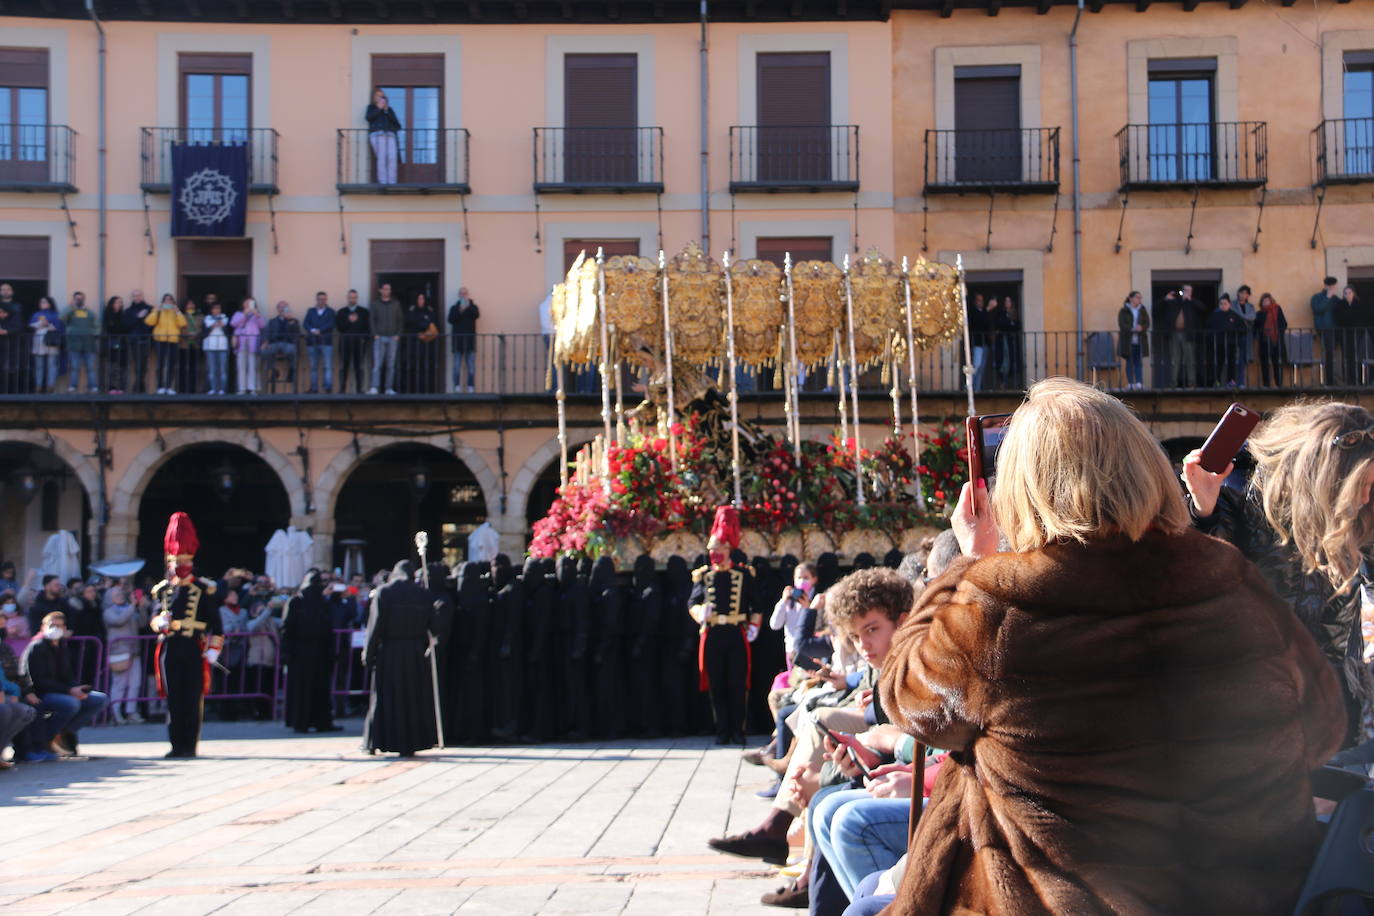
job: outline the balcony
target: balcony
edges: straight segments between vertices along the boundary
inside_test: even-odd
[[[1325,119],[1315,130],[1318,168],[1317,185],[1351,184],[1374,181],[1374,118]]]
[[[657,127],[558,128],[544,127],[533,129],[534,190],[537,194],[548,193],[663,193],[663,128]]]
[[[730,193],[757,192],[767,193],[790,192],[858,191],[859,185],[859,130],[857,125],[787,126],[736,126],[730,128]]]
[[[1001,192],[1008,193],[1053,193],[1059,189],[1059,127],[997,130],[926,130],[925,135],[925,193]]]
[[[2,123],[0,127],[0,191],[75,193],[74,176],[74,144],[76,132],[67,126],[46,124],[22,124]]]
[[[341,193],[368,194],[424,194],[435,193],[470,194],[469,173],[469,132],[463,128],[403,130],[397,137],[398,159],[395,181],[382,182],[368,129],[342,129],[337,132],[337,165],[336,188]]]
[[[1209,123],[1128,125],[1117,132],[1122,190],[1155,190],[1179,188],[1258,188],[1267,183],[1267,138],[1265,122],[1213,122]]]
[[[142,127],[141,132],[141,189],[150,193],[171,193],[171,150],[174,143],[187,143],[197,145],[241,145],[248,159],[249,194],[278,194],[278,132],[270,128],[232,129],[162,127]]]

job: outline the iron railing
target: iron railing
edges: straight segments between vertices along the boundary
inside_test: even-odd
[[[1058,189],[1060,178],[1059,155],[1059,127],[997,130],[926,130],[925,135],[924,179],[926,192],[998,191],[1016,193],[1052,192]]]
[[[46,191],[75,193],[75,131],[65,125],[0,123],[0,191]]]
[[[249,193],[278,194],[278,132],[271,128],[223,128],[142,127],[141,132],[141,189],[151,193],[167,193],[171,190],[172,164],[171,150],[174,144],[242,146],[248,161]]]
[[[730,127],[730,192],[855,191],[859,188],[859,128],[855,125],[775,126],[737,126]]]
[[[1267,182],[1267,134],[1265,122],[1210,122],[1206,123],[1126,125],[1117,134],[1122,189],[1161,189],[1175,187],[1259,187]]]
[[[556,128],[533,127],[533,153],[534,187],[536,193],[659,193],[663,192],[663,127]]]
[[[1374,181],[1374,118],[1326,119],[1314,130],[1317,152],[1318,185]]]
[[[465,338],[401,335],[394,343],[395,373],[387,373],[394,349],[368,336],[338,335],[313,350],[300,338],[274,341],[265,333],[224,357],[224,392],[230,395],[305,397],[368,397],[375,378],[379,393],[415,398],[489,397],[494,396],[550,397],[548,339],[540,334],[478,334]],[[1173,390],[1272,387],[1303,389],[1374,387],[1374,328],[1290,329],[1271,342],[1257,326],[1238,331],[1148,332],[1139,380],[1146,388]],[[32,335],[0,337],[0,399],[76,396],[165,398],[157,390],[171,388],[179,397],[208,395],[216,358],[190,338],[164,346],[146,335],[104,335],[81,339],[63,338],[50,356],[34,356]],[[1128,389],[1137,381],[1118,332],[1103,330],[1079,335],[1071,331],[974,333],[971,338],[976,390],[1017,392],[1050,375],[1082,378],[1109,389]],[[953,394],[964,389],[963,342],[959,341],[919,354],[918,381],[922,392]],[[565,389],[570,397],[600,398],[599,374],[593,369],[575,370],[565,371]],[[758,376],[741,373],[741,394],[766,400],[782,396],[769,369]],[[806,374],[803,391],[816,396],[831,389],[835,373],[824,368]],[[875,369],[859,376],[860,391],[873,396],[885,395],[890,387]]]
[[[336,186],[341,193],[422,193],[441,192],[469,194],[470,133],[461,127],[440,129],[411,129],[392,136],[396,151],[396,168],[394,177],[379,167],[377,149],[367,129],[340,129],[337,133],[336,163],[337,167]]]

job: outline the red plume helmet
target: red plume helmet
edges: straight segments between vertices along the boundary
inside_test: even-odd
[[[726,547],[730,550],[738,549],[741,539],[741,528],[737,510],[732,506],[721,506],[716,509],[707,549],[713,549],[719,547]]]
[[[171,516],[164,538],[164,550],[169,566],[174,566],[179,576],[189,574],[191,563],[200,546],[197,534],[191,519],[185,512],[178,511]]]

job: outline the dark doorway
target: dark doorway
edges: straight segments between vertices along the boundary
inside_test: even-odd
[[[236,311],[243,300],[251,295],[252,241],[245,239],[207,240],[197,239],[181,239],[176,242],[178,274],[177,301],[184,302],[188,297],[203,305],[205,294],[212,293],[217,295],[227,314]],[[264,314],[271,313],[266,303],[260,302],[259,307]]]
[[[38,566],[42,559],[42,549],[47,539],[60,528],[72,531],[80,544],[83,569],[98,558],[92,556],[88,533],[91,512],[89,499],[82,485],[68,465],[51,450],[24,443],[0,442],[0,557],[15,563],[18,576],[22,579],[28,569]]]
[[[1362,302],[1374,302],[1374,267],[1349,267],[1347,277],[1347,284],[1354,289],[1357,297]]]
[[[1151,357],[1154,387],[1163,388],[1204,386],[1207,374],[1206,347],[1208,340],[1203,333],[1207,317],[1215,308],[1221,289],[1221,273],[1218,269],[1197,271],[1152,271],[1149,295],[1152,322]],[[1175,305],[1165,303],[1170,291],[1177,297],[1185,285],[1192,286],[1192,298],[1204,306],[1195,320],[1194,336],[1183,341],[1191,350],[1175,352],[1175,339],[1169,335],[1175,329],[1168,324],[1168,316],[1177,314]],[[1252,299],[1258,300],[1258,293]]]
[[[388,271],[375,274],[376,286],[379,290],[381,285],[389,283],[392,287],[392,296],[407,307],[415,302],[417,294],[424,294],[429,305],[438,313],[440,309],[440,304],[437,298],[437,292],[440,287],[441,274],[433,272],[408,272]]]
[[[207,294],[216,294],[227,315],[237,311],[244,299],[248,298],[250,277],[243,275],[203,275],[203,276],[182,276],[182,291],[179,298],[183,303],[188,299],[194,300],[203,312]]]
[[[432,446],[417,444],[397,444],[373,454],[352,471],[341,490],[335,508],[335,565],[343,566],[344,556],[343,540],[363,540],[364,565],[369,575],[408,557],[415,558],[414,533],[423,530],[429,534],[429,559],[457,563],[465,557],[467,535],[486,519],[487,511],[481,487],[468,467],[450,453]]]
[[[196,561],[201,574],[218,577],[231,566],[240,566],[259,572],[265,567],[265,548],[274,531],[287,527],[291,514],[288,495],[276,472],[259,456],[239,446],[221,443],[193,446],[174,455],[161,466],[147,486],[139,503],[138,555],[149,562],[145,569],[160,570],[163,564],[162,542],[170,515],[177,511],[187,511],[196,527],[202,545]]]
[[[976,183],[1021,180],[1022,158],[1020,128],[1020,65],[959,67],[955,68],[955,169],[957,182]]]

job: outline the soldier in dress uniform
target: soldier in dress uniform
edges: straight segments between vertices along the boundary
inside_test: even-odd
[[[709,691],[717,733],[717,744],[743,744],[745,739],[746,700],[750,669],[750,645],[758,635],[763,614],[755,608],[750,567],[735,564],[730,552],[738,549],[741,531],[736,510],[729,506],[717,508],[708,545],[708,564],[694,571],[689,612],[700,628],[699,663],[702,691]]]
[[[164,539],[168,578],[154,586],[152,594],[158,610],[149,624],[159,637],[155,657],[156,676],[160,696],[167,698],[168,732],[171,746],[166,758],[195,758],[201,726],[204,696],[209,690],[211,666],[216,664],[223,645],[223,634],[216,583],[212,580],[195,576],[192,563],[199,546],[198,538],[190,517],[182,511],[171,515]]]

